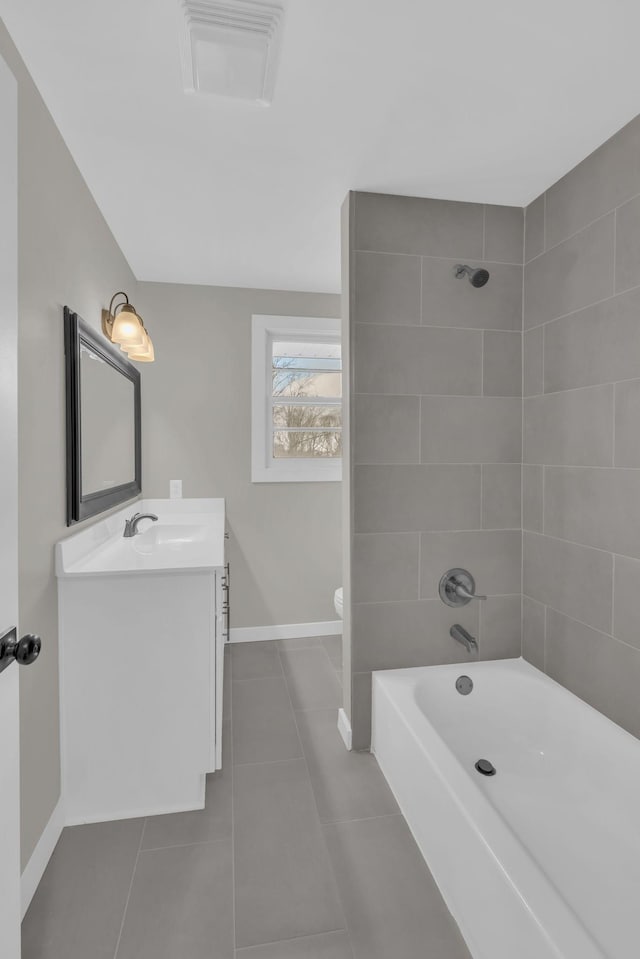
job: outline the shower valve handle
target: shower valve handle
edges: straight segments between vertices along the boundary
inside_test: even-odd
[[[463,583],[459,582],[455,584],[454,589],[455,593],[460,597],[466,600],[470,600],[474,599],[479,600],[487,600],[487,596],[478,594],[467,589],[467,588]]]
[[[471,600],[486,600],[488,596],[476,594],[474,577],[466,570],[461,568],[454,568],[447,571],[441,578],[439,585],[439,596],[445,604],[452,607],[466,606]]]

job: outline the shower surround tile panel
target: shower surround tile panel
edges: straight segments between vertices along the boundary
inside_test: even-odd
[[[521,556],[522,538],[520,530],[503,530],[505,531],[441,532],[429,532],[421,534],[421,599],[438,599],[440,578],[445,570],[458,567],[472,569],[478,594],[491,595],[520,594],[521,584],[520,560]]]
[[[426,396],[421,398],[421,463],[520,463],[522,456],[522,402],[520,397],[485,396],[481,397],[439,397]]]
[[[482,332],[473,330],[401,326],[357,324],[355,330],[353,363],[354,367],[354,392],[359,393],[416,395],[425,394],[481,395],[482,389]]]
[[[640,559],[640,524],[636,521],[638,505],[640,501],[640,471],[635,469],[579,469],[567,468],[545,468],[544,507],[544,529],[546,534],[607,551],[625,555]]]
[[[549,249],[526,266],[524,282],[524,307],[523,312],[524,328],[527,329],[589,305],[612,295],[614,282],[615,216],[611,213],[590,225],[580,232]]]
[[[638,716],[640,610],[636,601],[640,550],[640,449],[637,425],[640,342],[640,121],[637,117],[529,206],[525,218],[540,221],[539,210],[547,208],[542,223],[547,253],[525,267],[525,324],[544,322],[544,388],[551,402],[535,424],[536,442],[527,444],[527,460],[544,475],[542,492],[538,473],[525,498],[531,505],[525,522],[543,535],[525,534],[524,606],[524,653],[532,662],[634,734],[640,735]],[[539,569],[548,561],[566,583],[560,596]],[[525,367],[539,363],[537,342],[527,335],[524,344]],[[563,457],[550,467],[549,450]],[[545,515],[540,523],[541,497]]]
[[[520,208],[491,205],[485,205],[484,237],[484,256],[487,261],[501,261],[509,263],[522,264],[523,260],[523,246],[524,210]]]
[[[637,318],[640,313],[640,289],[635,289],[546,324],[544,328],[544,391],[548,393],[636,378],[638,374],[637,358],[640,353],[640,327]],[[525,337],[525,360],[529,346]]]
[[[354,602],[366,602],[419,599],[420,543],[419,533],[372,533],[362,534],[356,533],[353,539],[353,556],[354,562],[352,588]]]
[[[525,659],[538,669],[545,671],[545,642],[546,620],[546,608],[543,604],[531,599],[527,596],[523,596],[522,603],[522,654]]]
[[[373,395],[357,394],[353,399],[354,431],[354,464],[418,464],[420,460],[420,400],[419,396]]]
[[[483,395],[488,396],[507,396],[522,397],[522,333],[486,331],[483,336]]]
[[[356,254],[355,269],[356,303],[357,307],[356,322],[410,325],[420,325],[421,293],[421,257],[413,256],[361,252]]]
[[[370,193],[356,193],[355,250],[412,254],[444,257],[481,258],[483,254],[484,208],[479,204]]]
[[[616,290],[626,290],[640,285],[640,198],[636,197],[616,211],[616,249],[615,282]]]
[[[525,211],[525,230],[524,253],[524,262],[527,263],[532,259],[544,251],[545,245],[545,239],[544,235],[545,227],[545,196],[541,195],[528,206]]]
[[[431,465],[417,466],[359,466],[354,468],[354,532],[410,532],[436,529],[480,529],[481,466],[477,465]]]
[[[523,584],[525,594],[553,608],[600,630],[607,631],[611,630],[613,562],[611,554],[550,536],[527,532],[523,536]]]
[[[466,280],[455,279],[454,270],[459,260],[430,257],[422,259],[422,322],[424,326],[519,331],[522,327],[522,267],[518,265],[495,263],[476,258],[472,264],[490,270],[491,280],[483,287],[478,289],[471,286]],[[514,255],[521,255],[521,247]]]
[[[512,655],[520,646],[520,565],[522,425],[522,303],[524,221],[523,210],[416,198],[355,193],[343,207],[345,336],[350,361],[345,364],[344,385],[349,413],[347,436],[354,466],[347,483],[344,525],[348,538],[343,579],[347,605],[346,630],[351,632],[351,686],[346,698],[356,748],[367,747],[370,734],[370,673],[371,669],[465,661],[466,651],[449,638],[449,627],[459,621],[481,640],[480,656]],[[484,553],[455,551],[457,560],[479,577],[500,567],[502,547],[509,541],[507,572],[500,590],[508,596],[492,602],[482,630],[477,608],[452,610],[435,598],[419,600],[415,584],[422,583],[423,594],[433,598],[449,552],[443,547],[431,552],[430,545],[457,542],[467,545],[483,541]],[[454,275],[457,263],[488,269],[490,281],[479,289]],[[415,326],[415,264],[421,261],[421,326]],[[438,531],[442,539],[424,537],[416,560],[411,537]],[[496,535],[482,530],[515,531]],[[500,576],[490,577],[496,590]]]
[[[524,407],[523,462],[531,464],[605,467],[613,465],[613,415],[614,389],[611,384],[525,398]]]
[[[483,464],[481,472],[482,492],[482,529],[521,529],[521,465],[517,464]]]
[[[637,679],[640,668],[640,651],[596,630],[589,628],[550,608],[547,611],[545,668],[550,676],[637,737],[640,737],[640,714],[638,710]]]
[[[546,240],[547,248],[560,242],[640,192],[640,118],[637,117],[628,124],[546,191]]]

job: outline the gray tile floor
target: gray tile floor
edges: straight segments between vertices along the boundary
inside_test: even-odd
[[[334,637],[236,646],[228,650],[224,738],[225,770],[209,777],[204,811],[66,828],[23,924],[23,959],[468,959],[469,955],[372,755],[345,751],[336,729],[336,709],[340,701],[340,639]]]

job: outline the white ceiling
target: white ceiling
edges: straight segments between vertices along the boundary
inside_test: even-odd
[[[272,107],[183,93],[179,44],[182,19],[178,0],[0,0],[0,12],[95,198],[138,278],[146,280],[321,291],[339,291],[339,208],[349,188],[524,206],[640,111],[640,3],[631,0],[288,0],[276,89]]]

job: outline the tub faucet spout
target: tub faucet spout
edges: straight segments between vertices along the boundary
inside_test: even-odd
[[[477,652],[478,648],[477,640],[465,629],[460,624],[455,624],[450,629],[450,634],[453,639],[465,646],[465,647],[469,653]]]

